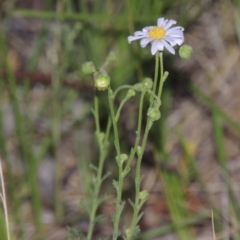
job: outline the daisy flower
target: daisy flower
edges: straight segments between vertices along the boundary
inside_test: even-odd
[[[151,26],[143,28],[142,31],[136,31],[133,36],[129,36],[128,38],[128,42],[130,43],[135,40],[141,39],[140,44],[142,48],[146,47],[148,43],[151,43],[151,51],[152,55],[156,55],[157,51],[163,51],[165,47],[170,53],[175,54],[174,46],[179,45],[180,47],[184,41],[184,36],[183,34],[184,28],[183,28],[179,26],[171,27],[173,24],[177,24],[175,20],[168,20],[163,18],[159,18],[157,21],[157,26]]]

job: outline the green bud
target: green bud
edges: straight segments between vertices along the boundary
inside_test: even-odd
[[[95,71],[95,67],[93,63],[93,62],[90,61],[88,62],[83,63],[81,69],[82,67],[82,72],[85,74],[90,74],[94,72]]]
[[[147,115],[150,119],[151,121],[155,121],[159,119],[160,119],[160,115],[161,117],[159,109],[155,108],[149,108],[147,114]]]
[[[118,156],[117,155],[116,160],[119,165],[121,165],[128,159],[128,155],[126,154],[120,154],[120,156]]]
[[[126,98],[130,98],[136,95],[136,93],[133,89],[129,89],[127,93]]]
[[[143,81],[143,85],[146,90],[151,89],[153,85],[153,80],[150,78],[144,78]]]
[[[193,48],[189,45],[185,45],[187,44],[183,45],[179,48],[179,54],[181,58],[188,59],[190,58],[193,51]]]
[[[149,194],[147,191],[148,190],[144,190],[140,192],[139,195],[139,199],[144,200],[146,200],[148,198]]]
[[[136,83],[138,84],[134,84],[133,87],[134,89],[138,91],[142,91],[144,85],[142,84],[144,83]]]
[[[110,78],[107,73],[104,69],[100,69],[94,72],[94,85],[97,90],[102,91],[107,89],[110,85]]]
[[[128,227],[125,231],[126,237],[130,237],[129,236],[131,232],[131,229],[129,228]]]
[[[142,154],[142,148],[143,147],[139,146],[137,148],[137,154],[140,155]]]

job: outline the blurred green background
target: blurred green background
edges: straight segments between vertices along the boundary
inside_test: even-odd
[[[10,227],[12,239],[46,239],[51,240],[72,239],[85,239],[77,235],[79,231],[86,233],[88,226],[88,216],[86,210],[79,202],[83,199],[87,200],[92,173],[88,166],[96,163],[98,154],[94,134],[95,130],[93,116],[91,112],[94,94],[100,97],[100,116],[102,129],[106,128],[108,114],[107,93],[94,91],[92,76],[84,75],[80,66],[87,61],[93,61],[97,68],[102,66],[111,52],[116,53],[116,59],[106,67],[113,89],[124,84],[133,84],[139,82],[145,77],[154,77],[154,58],[148,48],[142,49],[137,41],[129,45],[126,37],[146,26],[155,25],[158,18],[163,17],[177,20],[177,24],[185,28],[185,42],[193,47],[194,53],[191,59],[185,60],[164,52],[164,67],[170,74],[164,87],[161,111],[162,115],[160,122],[154,124],[144,158],[142,170],[144,177],[141,188],[149,190],[150,196],[143,209],[145,213],[140,222],[142,232],[137,239],[171,239],[214,239],[213,231],[216,235],[216,239],[240,239],[239,229],[240,213],[239,173],[240,169],[240,86],[239,79],[240,50],[239,46],[240,34],[240,14],[239,1],[155,0],[144,1],[134,0],[117,1],[111,0],[13,0],[1,0],[0,8],[0,149],[6,188]],[[102,194],[106,193],[110,196],[98,211],[107,217],[104,223],[97,223],[93,240],[111,236],[112,231],[111,214],[114,210],[114,189],[111,182],[117,175],[114,147],[110,146],[109,155],[106,161],[104,172],[112,171],[112,175],[102,185]],[[138,98],[125,104],[120,120],[122,147],[128,151],[132,145],[135,134],[138,104]],[[124,199],[132,198],[134,192],[134,178],[130,173],[124,187]],[[6,240],[3,208],[0,208],[0,239]],[[131,206],[126,206],[121,225],[121,229],[131,220]],[[212,222],[212,215],[214,220],[214,228]]]

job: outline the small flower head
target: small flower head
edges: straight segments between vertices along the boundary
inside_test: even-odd
[[[136,93],[133,89],[129,89],[127,93],[126,98],[128,99],[136,95]]]
[[[182,45],[179,49],[179,54],[181,58],[189,59],[190,58],[193,51],[193,48],[191,46],[187,45]]]
[[[144,200],[144,201],[147,200],[147,199],[149,195],[150,194],[146,191],[148,190],[144,190],[140,192],[139,195],[139,199]]]
[[[126,154],[120,154],[120,156],[118,156],[117,155],[116,160],[119,165],[121,165],[128,159],[128,155]]]
[[[147,114],[147,115],[150,119],[151,121],[155,121],[159,119],[160,119],[161,114],[158,108],[154,107],[156,108],[149,108]]]
[[[177,24],[175,20],[168,20],[163,18],[159,18],[157,21],[157,26],[151,26],[143,28],[142,31],[136,31],[133,36],[129,36],[128,38],[128,42],[130,43],[135,40],[141,39],[140,44],[143,48],[147,46],[148,43],[151,43],[151,51],[152,55],[156,55],[157,51],[163,51],[165,47],[170,53],[175,54],[174,46],[179,45],[180,47],[184,41],[184,36],[183,34],[184,28],[183,28],[179,26],[171,27],[173,24]]]
[[[94,62],[88,61],[90,62],[86,62],[82,64],[82,72],[85,74],[89,74],[94,72],[95,71],[95,67],[93,63]]]
[[[94,77],[94,85],[97,90],[102,91],[106,90],[110,85],[110,78],[105,70],[101,68],[101,69],[98,70],[93,73]]]
[[[148,78],[144,78],[143,81],[143,85],[146,90],[151,89],[153,85],[153,80],[152,79],[147,77]]]

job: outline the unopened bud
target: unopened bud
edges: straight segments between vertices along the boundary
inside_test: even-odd
[[[117,163],[121,165],[128,159],[128,155],[126,154],[120,154],[120,156],[117,156],[116,159]]]
[[[107,73],[104,69],[99,69],[99,70],[94,72],[94,85],[97,90],[102,91],[107,89],[110,85],[110,78]]]
[[[130,233],[131,233],[131,229],[129,228],[128,227],[125,231],[127,237],[129,237]]]
[[[142,147],[140,146],[137,147],[137,152],[138,156],[142,155]]]
[[[181,58],[188,59],[190,58],[193,51],[193,48],[189,45],[185,45],[187,44],[183,45],[179,48],[179,54]]]
[[[95,71],[95,67],[93,63],[93,62],[90,61],[88,62],[83,63],[81,69],[82,67],[82,72],[85,74],[90,74],[94,72]]]
[[[138,83],[133,85],[134,89],[138,91],[142,91],[143,87],[143,83]]]
[[[148,198],[149,194],[147,191],[148,190],[144,190],[140,192],[139,195],[139,199],[144,200],[146,200]]]
[[[151,121],[155,121],[159,119],[161,115],[159,109],[155,108],[149,108],[147,114],[147,115],[150,119]]]
[[[132,97],[136,95],[136,93],[133,89],[129,89],[126,96],[128,98]]]
[[[150,78],[144,78],[143,81],[143,85],[146,90],[151,89],[153,85],[153,80]]]

